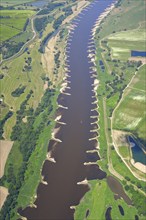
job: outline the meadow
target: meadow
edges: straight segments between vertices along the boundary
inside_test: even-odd
[[[28,18],[30,18],[36,12],[29,10],[1,10],[0,15],[1,13],[1,25],[0,40],[1,42],[9,39],[21,32],[22,32],[25,24]]]
[[[89,182],[89,183],[92,189],[88,192],[86,194],[84,198],[84,200],[82,200],[80,204],[76,209],[75,216],[75,220],[81,219],[85,219],[90,220],[96,219],[97,220],[105,219],[105,215],[107,208],[112,207],[111,214],[111,218],[114,219],[124,220],[125,219],[134,219],[134,218],[137,213],[136,209],[134,207],[130,206],[127,205],[123,200],[124,199],[119,199],[116,201],[113,194],[106,181],[107,180],[97,181],[96,180]],[[123,207],[124,211],[124,216],[121,215],[119,210],[118,205],[120,205]],[[88,215],[86,218],[86,214],[88,210]],[[98,198],[102,198],[102,200],[100,199]],[[81,209],[82,211],[82,212],[80,211]]]
[[[137,73],[132,82],[127,89],[126,89],[121,102],[117,109],[116,109],[113,120],[114,121],[113,128],[119,130],[123,130],[131,132],[135,134],[136,134],[136,136],[146,142],[145,137],[145,119],[146,121],[145,112],[146,107],[145,96],[145,86],[146,82],[145,71],[145,64]]]
[[[30,55],[26,52],[21,56],[11,61],[7,62],[7,69],[4,69],[0,70],[4,73],[4,77],[1,81],[1,93],[4,97],[4,103],[12,109],[14,113],[12,117],[5,123],[5,132],[4,134],[5,138],[9,139],[10,137],[11,131],[16,121],[16,116],[15,112],[19,109],[21,104],[25,99],[31,89],[33,90],[33,98],[29,100],[29,105],[33,107],[34,108],[36,108],[39,102],[44,91],[43,87],[44,83],[41,77],[44,73],[44,70],[40,62],[35,62],[36,59],[41,60],[41,56],[38,52],[37,54],[38,49],[38,45],[37,45],[31,49],[30,50]],[[22,94],[18,97],[13,97],[11,93],[21,85],[26,87],[26,88],[23,94]],[[32,57],[31,67],[30,71],[23,68],[28,65],[27,64],[28,57]],[[10,86],[5,86],[5,85],[9,85]]]
[[[113,59],[128,60],[131,56],[131,51],[134,50],[140,51],[144,51],[146,50],[145,39],[146,31],[143,29],[136,29],[134,30],[126,31],[122,32],[118,32],[114,34],[110,35],[110,37],[108,37],[108,45],[111,49],[112,53],[112,57]]]
[[[20,5],[26,3],[36,1],[34,0],[21,0],[21,2],[18,0],[1,0],[0,4],[3,6],[11,6]]]

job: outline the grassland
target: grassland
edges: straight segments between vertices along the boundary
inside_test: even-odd
[[[7,40],[12,37],[21,32],[22,32],[27,19],[31,17],[35,12],[30,10],[1,10],[0,15],[1,13],[2,18],[1,19],[1,25],[0,40],[1,42]]]
[[[108,39],[108,46],[111,48],[112,52],[112,58],[123,60],[128,60],[131,56],[131,50],[145,51],[146,50],[145,41],[146,31],[143,29],[137,29],[128,31],[123,32],[119,32],[111,35],[110,36]]]
[[[146,81],[145,72],[145,64],[138,72],[135,77],[134,77],[132,82],[129,86],[125,91],[125,95],[124,95],[122,100],[114,115],[113,122],[114,120],[113,128],[119,130],[123,130],[131,132],[136,134],[136,136],[144,141],[145,141],[145,119],[146,121],[145,112],[146,107],[145,96],[145,85]]]
[[[0,5],[5,6],[11,6],[20,5],[26,3],[36,1],[34,0],[21,0],[21,2],[18,0],[6,0],[8,1],[4,0],[1,0]]]
[[[112,207],[111,216],[112,219],[134,219],[134,218],[137,213],[136,209],[135,208],[131,206],[128,209],[128,205],[121,199],[120,198],[117,202],[114,198],[114,196],[109,187],[105,179],[102,181],[91,181],[90,183],[92,190],[91,190],[87,193],[86,194],[84,198],[76,209],[75,216],[75,220],[83,219],[94,220],[96,219],[97,220],[105,219],[105,215],[106,211],[107,208]],[[125,213],[124,216],[121,215],[119,211],[118,205],[121,205],[123,208]],[[89,213],[88,217],[86,217],[87,210]]]
[[[41,77],[45,72],[40,63],[40,62],[36,63],[35,61],[36,59],[40,60],[41,59],[41,55],[37,52],[38,50],[38,45],[37,45],[31,49],[30,50],[30,54],[24,53],[23,55],[12,61],[7,62],[7,65],[8,69],[2,70],[5,76],[4,77],[1,81],[1,95],[2,93],[4,97],[4,101],[9,107],[9,108],[13,109],[14,113],[20,108],[20,104],[24,101],[30,89],[33,89],[34,93],[33,98],[29,101],[29,105],[33,107],[34,108],[36,108],[39,102],[44,91],[43,87],[44,83]],[[6,122],[5,127],[5,133],[4,135],[6,139],[10,138],[11,131],[16,121],[16,116],[15,114]],[[25,85],[26,87],[25,92],[19,97],[14,97],[11,95],[12,91],[13,91],[21,85]],[[31,71],[23,71],[25,64],[26,66],[26,61],[28,57],[32,57]],[[10,86],[5,86],[5,85],[9,85]]]

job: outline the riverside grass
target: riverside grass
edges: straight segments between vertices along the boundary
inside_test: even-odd
[[[98,183],[95,179],[94,181],[90,181],[89,183],[92,189],[88,192],[86,194],[84,198],[76,209],[75,216],[75,220],[82,219],[84,219],[86,216],[87,211],[89,210],[89,214],[87,218],[85,219],[90,220],[96,219],[97,220],[105,219],[105,215],[106,211],[107,208],[112,207],[112,210],[111,215],[112,219],[120,219],[118,220],[125,219],[134,219],[134,218],[137,213],[136,209],[133,207],[127,208],[127,206],[123,200],[118,200],[118,202],[114,199],[114,195],[111,191],[106,181],[107,180],[98,181]],[[118,205],[120,205],[123,207],[125,214],[126,215],[122,216],[121,215],[119,211]],[[82,211],[82,212],[80,211],[81,209]]]

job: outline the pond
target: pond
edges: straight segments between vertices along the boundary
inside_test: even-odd
[[[131,51],[131,56],[134,57],[146,57],[146,51]]]
[[[143,151],[139,145],[139,144],[133,137],[129,136],[128,139],[130,143],[131,147],[131,151],[132,151],[133,158],[135,162],[139,162],[145,165],[146,165],[146,155]]]

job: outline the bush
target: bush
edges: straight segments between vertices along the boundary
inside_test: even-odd
[[[23,93],[24,93],[25,88],[27,87],[25,86],[21,86],[23,87],[19,87],[10,94],[14,97],[18,97]]]

